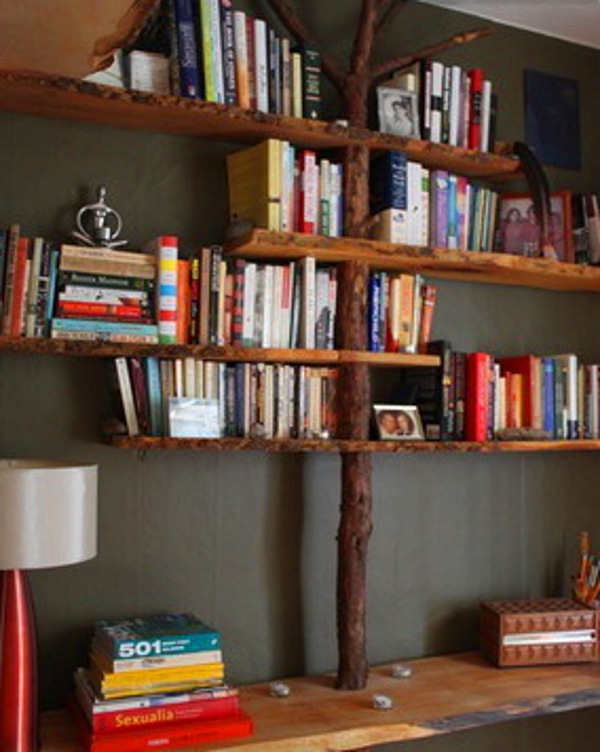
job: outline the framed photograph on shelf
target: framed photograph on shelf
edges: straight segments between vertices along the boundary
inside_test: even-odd
[[[418,408],[414,405],[375,404],[373,408],[378,437],[381,440],[424,440],[425,436]]]
[[[380,132],[403,137],[420,138],[418,99],[417,92],[403,90],[391,87],[379,86],[377,92],[379,127]]]
[[[501,195],[499,205],[498,227],[495,247],[497,251],[517,255],[532,257],[540,257],[540,229],[535,214],[531,195],[523,193]],[[571,191],[564,190],[551,193],[551,210],[549,236],[558,260],[573,263],[574,259],[573,234],[571,206]]]

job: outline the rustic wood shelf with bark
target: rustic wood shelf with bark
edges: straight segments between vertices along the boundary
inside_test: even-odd
[[[228,243],[227,251],[230,255],[261,259],[270,258],[296,259],[311,255],[321,262],[338,263],[346,261],[360,261],[372,268],[424,274],[431,277],[464,281],[529,287],[568,292],[600,292],[600,268],[586,265],[567,263],[540,258],[528,258],[501,253],[461,251],[440,248],[400,245],[363,238],[338,238],[298,233],[274,232],[262,229],[255,229],[249,234]]]
[[[132,92],[65,77],[12,72],[0,72],[0,109],[29,115],[90,122],[106,125],[237,142],[256,142],[269,138],[289,140],[300,146],[324,149],[354,146],[362,146],[372,150],[403,150],[409,158],[432,168],[447,169],[472,177],[506,179],[520,176],[520,161],[509,157],[414,139],[391,136],[363,128],[263,113],[215,103],[172,96],[161,96],[143,92]]]
[[[255,721],[255,735],[246,739],[199,745],[198,751],[227,750],[234,752],[315,752],[329,750],[351,750],[457,732],[502,722],[600,706],[600,667],[596,664],[565,665],[511,669],[497,669],[475,653],[420,659],[411,663],[414,673],[410,680],[392,679],[390,665],[372,668],[366,689],[354,692],[334,692],[332,675],[286,680],[291,689],[290,697],[283,699],[270,698],[268,684],[253,685],[241,689],[242,707]],[[41,752],[84,752],[67,711],[57,711],[43,715]],[[394,707],[387,711],[373,710],[372,695],[375,691],[393,698]]]
[[[100,341],[78,341],[37,338],[23,338],[0,336],[0,353],[55,355],[90,357],[147,357],[152,356],[169,359],[188,357],[211,361],[230,362],[296,363],[300,364],[330,366],[349,365],[358,363],[382,367],[434,367],[440,365],[440,357],[432,355],[405,353],[378,353],[363,351],[269,348],[238,348],[230,346],[200,345],[165,345],[129,343],[108,343]]]
[[[501,441],[475,442],[395,441],[369,441],[337,439],[265,439],[249,437],[231,437],[215,439],[205,439],[115,435],[107,437],[107,442],[120,449],[134,449],[143,451],[160,450],[229,451],[255,451],[275,453],[308,453],[312,452],[347,453],[442,454],[470,454],[556,452],[578,451],[591,452],[600,451],[600,440]]]

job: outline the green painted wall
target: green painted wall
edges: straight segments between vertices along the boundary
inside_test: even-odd
[[[99,423],[107,408],[102,362],[4,355],[0,360],[0,451],[9,456],[46,457],[98,462],[100,466],[99,558],[84,565],[32,574],[40,634],[43,706],[61,706],[71,685],[71,670],[84,662],[93,619],[147,613],[164,609],[191,609],[222,631],[230,681],[239,683],[336,668],[335,615],[335,541],[339,504],[339,459],[330,456],[284,457],[253,454],[138,453],[114,450],[99,443]],[[421,457],[374,457],[374,530],[369,553],[368,648],[372,663],[473,648],[477,645],[477,603],[490,598],[560,595],[568,590],[578,531],[587,528],[600,546],[597,494],[599,458],[575,453],[555,456]],[[123,212],[127,237],[136,245],[159,233],[179,233],[185,251],[221,239],[226,220],[226,188],[222,158],[233,146],[176,137],[2,114],[0,120],[0,224],[20,220],[25,232],[64,238],[72,226],[74,210],[104,182],[111,202]],[[598,297],[449,283],[441,284],[434,335],[450,338],[458,349],[487,349],[500,354],[576,351],[586,362],[600,361],[600,347],[594,324],[600,313]],[[512,29],[497,26],[492,37],[442,57],[466,66],[484,65],[501,96],[499,138],[522,139],[522,71],[524,67],[571,76],[580,80],[584,171],[551,173],[553,188],[597,189],[598,157],[594,145],[598,124],[598,52]],[[415,752],[441,750],[574,750],[597,750],[600,736],[597,710],[511,725],[411,744]],[[411,2],[379,48],[379,58],[429,43],[483,22]],[[356,1],[332,5],[311,0],[297,4],[328,41],[328,49],[344,51],[355,21]]]

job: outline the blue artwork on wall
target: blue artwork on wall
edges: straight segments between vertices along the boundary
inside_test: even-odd
[[[556,167],[577,170],[581,169],[579,98],[578,82],[571,79],[530,70],[524,70],[525,110],[525,140],[543,164]]]

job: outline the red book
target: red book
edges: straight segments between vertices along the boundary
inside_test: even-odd
[[[177,292],[177,309],[178,313],[177,324],[177,344],[188,344],[190,312],[190,261],[186,259],[177,259],[177,277],[178,281]]]
[[[541,361],[539,357],[530,355],[518,356],[498,359],[501,375],[518,374],[522,375],[522,421],[521,426],[542,429],[542,396],[541,373]]]
[[[200,258],[196,256],[190,260],[189,293],[189,341],[192,345],[198,343],[199,331],[199,305],[200,283]]]
[[[89,317],[109,317],[125,319],[150,319],[148,310],[138,305],[121,305],[91,302],[65,301],[59,300],[57,307],[58,313],[62,316],[75,316],[80,318]]]
[[[180,747],[189,747],[209,742],[221,741],[229,738],[244,737],[251,735],[253,731],[253,723],[251,718],[241,711],[237,715],[227,718],[167,724],[150,728],[102,733],[94,733],[90,728],[75,701],[71,701],[69,706],[77,724],[81,736],[88,752],[140,752],[144,750],[169,749]]]
[[[467,353],[466,373],[465,436],[466,441],[483,442],[488,441],[488,430],[490,411],[490,405],[489,392],[490,386],[491,356],[487,353],[481,352]]]
[[[317,175],[316,154],[313,150],[303,149],[299,155],[300,183],[298,224],[298,231],[303,233],[314,234],[316,230],[317,206]]]
[[[483,69],[477,68],[469,71],[468,75],[470,83],[470,117],[468,131],[468,148],[480,150],[481,136],[482,93],[483,89],[484,72]]]
[[[243,318],[244,312],[243,308],[244,292],[244,288],[245,260],[235,258],[233,264],[233,308],[232,331],[232,342],[234,346],[241,347],[243,344]]]
[[[167,724],[186,723],[235,717],[239,716],[239,697],[235,695],[228,697],[218,697],[197,701],[171,703],[163,706],[151,706],[143,708],[133,708],[111,712],[92,712],[92,730],[93,734],[104,733],[125,732],[133,729],[138,730],[149,730],[163,726]]]
[[[13,292],[11,301],[10,316],[10,328],[8,333],[12,336],[20,336],[22,332],[22,326],[24,319],[24,312],[26,296],[27,282],[27,261],[29,245],[29,239],[19,236],[16,253],[14,271]]]

